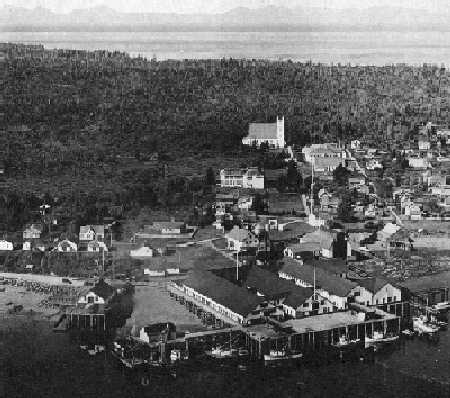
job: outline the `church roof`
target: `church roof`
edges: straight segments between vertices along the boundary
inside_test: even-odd
[[[254,139],[277,139],[277,123],[250,123],[249,128],[249,133],[247,138]]]

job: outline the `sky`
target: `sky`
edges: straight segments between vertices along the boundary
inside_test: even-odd
[[[308,7],[339,8],[366,8],[376,6],[388,6],[425,9],[432,11],[448,7],[448,0],[0,0],[0,7],[7,5],[30,8],[41,7],[47,8],[53,11],[63,13],[69,12],[73,9],[82,8],[87,8],[104,5],[122,12],[163,12],[186,13],[220,13],[239,6],[254,8],[270,5],[293,7],[303,6]]]

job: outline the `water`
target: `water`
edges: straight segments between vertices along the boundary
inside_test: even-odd
[[[102,49],[124,51],[134,56],[140,55],[151,58],[155,53],[158,59],[178,59],[195,58],[199,59],[228,57],[241,58],[289,59],[303,61],[311,60],[315,62],[381,65],[400,62],[420,65],[424,63],[444,63],[450,66],[450,32],[235,32],[219,32],[214,32],[0,32],[0,42],[39,43],[50,49],[55,48],[93,50]]]
[[[230,369],[213,368],[209,366],[195,366],[186,374],[173,379],[152,377],[149,387],[143,387],[134,376],[125,373],[108,353],[92,358],[85,352],[80,350],[76,341],[68,334],[54,334],[48,323],[21,318],[13,321],[2,318],[0,327],[0,396],[10,398],[35,397],[57,398],[62,397],[162,397],[275,397],[362,397],[401,398],[450,397],[450,332],[441,332],[440,340],[434,343],[418,338],[400,344],[394,351],[377,355],[375,362],[330,363],[290,369],[249,370],[243,373],[234,368]]]

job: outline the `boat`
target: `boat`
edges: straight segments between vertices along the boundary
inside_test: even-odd
[[[332,346],[336,348],[346,348],[354,345],[360,342],[360,339],[350,340],[345,335],[341,335],[343,336],[340,336],[338,342],[334,343],[332,343]]]
[[[303,353],[299,353],[291,352],[293,353],[288,353],[284,350],[270,350],[269,354],[265,354],[264,357],[264,361],[267,362],[282,361],[299,359],[303,357]]]
[[[381,345],[388,344],[394,342],[399,339],[399,336],[385,336],[383,332],[375,331],[374,331],[371,337],[367,336],[366,335],[365,342],[365,348],[370,348],[372,347],[376,349],[377,348]]]
[[[447,301],[443,302],[441,302],[434,305],[430,308],[440,311],[444,311],[450,309],[450,303]]]
[[[218,358],[222,359],[227,358],[232,358],[238,356],[238,351],[237,349],[233,349],[231,348],[227,349],[220,347],[214,347],[211,351],[207,351],[206,354],[214,358]]]
[[[426,334],[432,335],[439,331],[439,327],[427,321],[427,319],[423,316],[419,316],[421,317],[413,317],[413,330],[419,334],[419,336]]]
[[[414,336],[414,332],[408,329],[406,329],[401,332],[404,337],[408,338],[412,338]]]

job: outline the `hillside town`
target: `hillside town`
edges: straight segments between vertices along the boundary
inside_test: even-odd
[[[0,274],[2,290],[21,287],[46,295],[32,308],[51,308],[59,316],[54,329],[82,328],[104,330],[111,325],[105,317],[120,299],[132,293],[135,306],[113,347],[114,355],[128,368],[184,363],[200,350],[215,359],[242,358],[268,363],[299,360],[333,348],[341,359],[352,346],[372,353],[415,334],[435,337],[445,325],[450,279],[450,167],[448,111],[448,71],[441,67],[396,65],[383,68],[235,60],[205,61],[149,61],[119,53],[45,50],[40,46],[2,45],[0,49],[0,130],[3,164],[0,170],[1,206]],[[194,318],[199,330],[181,330],[175,319]],[[157,316],[147,311],[157,301],[166,312]],[[43,77],[51,69],[51,91]],[[152,283],[162,284],[163,291],[153,292]]]

